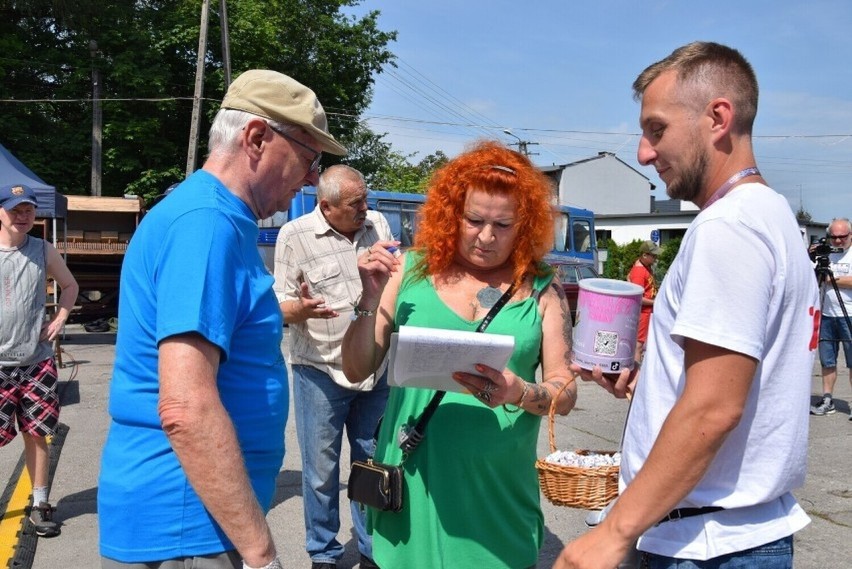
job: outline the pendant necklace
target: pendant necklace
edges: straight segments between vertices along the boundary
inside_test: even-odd
[[[479,304],[483,309],[489,309],[493,307],[502,296],[503,292],[498,288],[490,286],[485,286],[477,292],[476,297]]]
[[[754,166],[746,168],[736,173],[732,176],[718,189],[714,192],[701,209],[703,210],[707,208],[715,202],[724,197],[733,187],[733,186],[743,178],[755,175],[760,175],[759,170]]]

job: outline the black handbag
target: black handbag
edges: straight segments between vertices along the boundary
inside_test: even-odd
[[[402,509],[404,488],[402,462],[399,466],[380,463],[369,459],[365,461],[353,461],[347,488],[347,495],[350,500],[382,511],[398,512]],[[426,425],[445,394],[445,391],[437,391],[426,408],[415,426],[400,439],[400,447],[403,451],[403,462],[417,447],[424,435]],[[483,332],[494,317],[514,293],[515,287],[514,282],[492,308],[477,328],[477,332]],[[376,428],[376,439],[382,422],[381,418]]]
[[[400,512],[403,502],[403,467],[374,462],[371,458],[366,461],[354,461],[351,466],[351,471],[348,483],[347,494],[350,500],[383,511]]]

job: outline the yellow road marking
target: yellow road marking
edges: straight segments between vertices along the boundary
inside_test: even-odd
[[[25,468],[22,468],[14,491],[11,496],[5,513],[0,521],[0,567],[8,567],[19,541],[25,515],[25,509],[29,504],[32,487],[30,479]]]

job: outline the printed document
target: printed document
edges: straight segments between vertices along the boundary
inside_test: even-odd
[[[514,336],[407,326],[401,326],[399,332],[392,334],[389,355],[391,366],[388,377],[388,384],[403,387],[415,387],[466,393],[466,389],[452,378],[452,373],[458,371],[480,375],[475,368],[475,364],[480,363],[501,371],[505,368],[514,348]]]

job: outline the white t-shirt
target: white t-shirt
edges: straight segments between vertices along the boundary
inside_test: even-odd
[[[645,358],[625,431],[621,472],[621,488],[630,483],[644,463],[668,415],[685,388],[683,340],[689,338],[742,353],[759,360],[756,375],[739,425],[729,434],[702,480],[677,507],[722,506],[724,511],[661,524],[648,530],[638,543],[639,549],[667,556],[703,560],[761,545],[790,535],[810,522],[789,492],[804,483],[807,458],[811,376],[815,350],[814,315],[818,308],[816,278],[787,200],[762,184],[744,184],[699,214],[689,228],[656,298]]]
[[[831,270],[835,279],[852,276],[852,247],[848,250],[841,253],[831,253],[829,256]],[[843,313],[837,298],[837,294],[828,280],[823,285],[823,303],[822,307],[824,316],[835,317],[844,317]],[[838,287],[843,302],[850,317],[852,317],[852,289]]]

